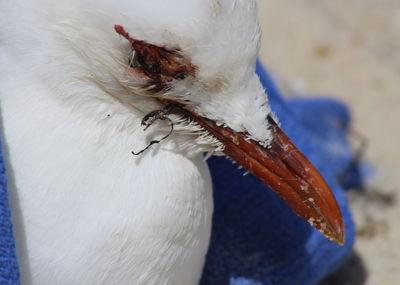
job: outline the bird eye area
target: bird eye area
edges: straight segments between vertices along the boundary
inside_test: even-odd
[[[132,47],[133,55],[129,60],[130,67],[141,77],[149,80],[149,84],[156,86],[157,91],[167,88],[169,82],[176,80],[182,80],[189,76],[194,74],[196,70],[196,66],[193,65],[189,59],[181,54],[179,49],[169,49],[132,38],[121,25],[115,25],[114,28],[117,33],[129,41]]]

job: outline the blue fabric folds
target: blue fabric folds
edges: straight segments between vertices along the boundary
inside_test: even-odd
[[[221,157],[214,157],[209,160],[214,186],[215,210],[211,243],[201,283],[203,285],[221,285],[314,284],[333,271],[342,263],[351,250],[354,240],[354,228],[343,188],[338,184],[338,178],[351,162],[352,154],[346,140],[346,133],[349,122],[349,112],[343,104],[330,99],[284,99],[262,66],[258,62],[257,71],[267,91],[272,108],[279,118],[284,130],[322,173],[335,193],[343,213],[347,232],[346,244],[342,247],[332,243],[298,217],[271,191],[252,175],[242,176],[236,165]],[[18,269],[11,223],[3,155],[0,152],[0,285],[18,284]],[[353,181],[356,174],[346,173]]]
[[[343,187],[339,183],[350,163],[353,155],[346,139],[350,116],[346,106],[334,100],[321,98],[313,99],[284,99],[275,85],[260,63],[257,63],[257,71],[267,92],[272,109],[281,121],[281,127],[322,173],[335,194],[344,216],[347,234],[345,246],[339,246],[328,240],[298,217],[270,190],[252,175],[241,176],[242,170],[237,170],[237,165],[222,157],[212,157],[209,162],[215,188],[214,192],[215,206],[211,243],[201,283],[203,285],[225,284],[234,285],[268,285],[272,284],[287,285],[303,285],[315,284],[339,267],[350,253],[354,242],[354,227]],[[344,174],[354,180],[359,180],[358,172]]]
[[[2,149],[0,140],[0,285],[14,285],[19,284],[19,278],[18,265],[16,257],[15,246],[15,242],[13,237],[11,217],[7,188],[7,179],[5,167],[5,163]]]

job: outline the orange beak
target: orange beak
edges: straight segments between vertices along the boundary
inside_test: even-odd
[[[180,107],[185,116],[199,124],[222,143],[225,147],[224,153],[252,173],[267,185],[287,203],[294,212],[334,242],[343,245],[345,240],[345,234],[342,215],[336,200],[325,180],[318,171],[305,156],[291,141],[269,115],[268,120],[272,128],[273,139],[269,146],[265,147],[250,139],[246,133],[238,133],[227,127],[218,126],[212,121],[194,114]]]
[[[342,245],[345,239],[345,234],[342,216],[336,200],[327,183],[316,169],[304,155],[290,140],[274,121],[271,117],[267,117],[272,128],[273,139],[269,147],[263,147],[256,142],[248,139],[248,134],[236,132],[227,127],[218,126],[212,121],[186,110],[183,104],[165,99],[157,98],[162,105],[172,104],[189,119],[195,121],[221,142],[224,146],[224,153],[243,166],[266,184],[286,202],[295,213],[321,232],[329,239]],[[150,86],[156,91],[163,90],[172,80],[181,80],[195,72],[196,68],[188,59],[183,57],[177,50],[171,50],[132,38],[121,25],[115,25],[114,29],[120,35],[129,41],[135,51],[134,60],[129,64],[135,75],[148,80]]]

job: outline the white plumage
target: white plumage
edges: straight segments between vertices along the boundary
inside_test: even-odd
[[[142,80],[132,75],[127,66],[131,51],[129,43],[114,32],[113,24],[121,24],[134,38],[172,49],[178,49],[198,67],[195,77],[174,81],[171,89],[163,94],[164,98],[186,100],[194,112],[238,131],[247,131],[252,138],[262,143],[269,142],[270,134],[266,117],[270,111],[263,89],[255,73],[255,61],[258,50],[260,34],[255,1],[248,0],[122,1],[55,1],[43,0],[29,1],[3,0],[0,4],[0,83],[1,111],[8,161],[13,212],[23,284],[196,284],[200,277],[209,241],[213,206],[210,175],[201,153],[219,147],[208,137],[197,138],[196,126],[180,123],[169,138],[136,158],[130,152],[140,150],[151,140],[168,132],[169,125],[159,120],[144,133],[139,121],[148,113],[160,108],[160,104],[141,90]]]

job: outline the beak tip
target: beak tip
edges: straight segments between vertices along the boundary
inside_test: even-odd
[[[332,240],[341,246],[343,246],[345,243],[346,238],[345,231],[343,225],[341,225],[337,230],[336,228],[335,236],[336,237]]]
[[[329,227],[316,227],[325,237],[341,246],[343,246],[345,243],[346,238],[344,224],[343,226],[342,220],[338,221],[336,219],[336,223],[332,224],[331,223]]]
[[[334,238],[330,238],[330,240],[336,243],[341,246],[343,246],[345,243],[345,235],[341,234],[341,235],[333,237]]]
[[[344,232],[338,232],[333,235],[329,236],[327,236],[328,238],[329,239],[334,242],[341,246],[343,246],[345,243],[345,236]]]

